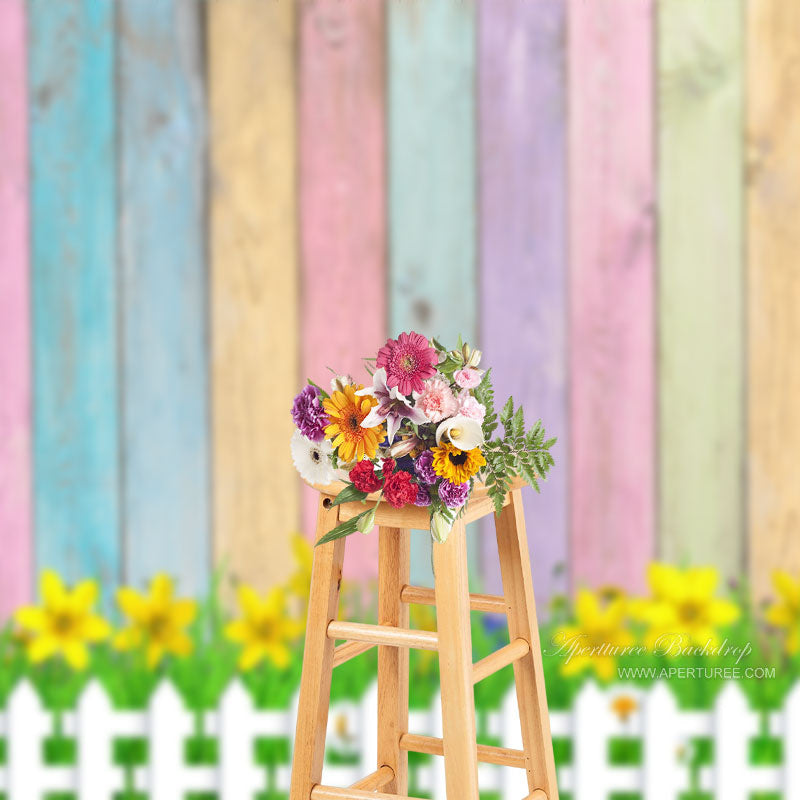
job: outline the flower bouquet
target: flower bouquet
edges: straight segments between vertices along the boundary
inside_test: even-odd
[[[482,481],[499,514],[513,479],[519,476],[536,489],[554,462],[549,450],[557,439],[547,439],[541,420],[526,432],[522,407],[516,409],[510,397],[498,416],[495,411],[490,372],[479,369],[482,353],[459,340],[457,348],[449,351],[434,338],[430,340],[412,331],[388,340],[374,359],[365,359],[372,385],[363,386],[348,376],[333,378],[330,393],[310,380],[293,402],[292,417],[297,427],[291,442],[293,461],[302,478],[313,485],[327,485],[338,479],[346,482],[333,504],[365,500],[373,492],[396,509],[411,504],[430,508],[430,531],[435,540],[444,542],[457,518],[462,514],[478,481]],[[374,526],[375,506],[334,528],[319,540],[319,544],[360,531],[366,533]],[[504,433],[497,435],[500,423]]]

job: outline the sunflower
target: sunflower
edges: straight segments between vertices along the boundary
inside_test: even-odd
[[[432,448],[433,458],[432,466],[435,473],[453,483],[464,483],[479,471],[487,463],[478,447],[468,450],[462,450],[449,443],[444,443],[439,446]]]
[[[325,428],[325,437],[332,440],[332,446],[338,449],[339,462],[349,462],[362,459],[365,455],[371,459],[375,457],[378,445],[384,437],[384,424],[366,428],[360,425],[377,403],[377,399],[371,396],[358,397],[355,393],[363,389],[363,385],[347,385],[340,391],[334,391],[331,396],[323,401],[324,408],[330,419],[330,423]]]

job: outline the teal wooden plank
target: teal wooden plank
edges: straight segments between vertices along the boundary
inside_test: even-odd
[[[57,568],[69,580],[92,575],[108,585],[118,579],[120,565],[116,279],[115,270],[116,243],[114,139],[114,17],[112,0],[29,0],[30,155],[32,168],[31,205],[34,396],[34,430],[36,566]]]
[[[459,333],[474,342],[477,332],[476,268],[475,127],[475,5],[470,0],[411,0],[389,4],[388,46],[389,172],[390,333],[412,330],[453,343]],[[425,536],[412,536],[412,581],[430,582],[430,549]],[[469,532],[471,568],[477,567],[479,546],[477,529]]]
[[[206,587],[210,565],[208,385],[206,348],[206,271],[203,212],[205,122],[201,56],[201,6],[192,0],[166,0],[156,3],[124,0],[118,4],[119,64],[120,251],[124,401],[122,405],[124,566],[125,579],[139,585],[161,570],[178,577],[182,588],[199,594]]]

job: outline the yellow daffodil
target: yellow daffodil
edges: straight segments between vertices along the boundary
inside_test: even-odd
[[[55,572],[47,570],[41,574],[40,589],[43,601],[41,606],[29,606],[21,608],[14,615],[15,621],[22,629],[27,655],[32,663],[38,663],[60,654],[73,669],[82,670],[88,665],[89,657],[87,643],[97,642],[107,638],[111,631],[109,624],[92,610],[98,597],[98,587],[95,581],[85,580],[69,591]]]
[[[800,575],[796,579],[783,570],[777,570],[773,573],[772,580],[779,597],[766,611],[766,620],[772,625],[786,630],[785,649],[788,654],[793,655],[800,651]]]
[[[309,595],[313,560],[313,549],[307,540],[300,534],[296,534],[292,537],[291,546],[296,565],[296,570],[289,580],[289,591],[306,602]]]
[[[290,658],[289,642],[299,636],[303,629],[303,623],[289,618],[286,609],[286,594],[283,588],[275,587],[263,599],[252,587],[241,585],[238,592],[238,600],[243,616],[227,625],[224,633],[230,640],[244,645],[239,660],[240,669],[249,670],[267,656],[277,668],[284,668],[288,665]]]
[[[563,626],[556,632],[553,641],[557,648],[557,653],[565,659],[560,669],[564,675],[575,675],[587,669],[593,670],[601,679],[607,680],[613,677],[617,656],[634,644],[634,637],[626,627],[627,607],[626,598],[621,592],[606,600],[599,594],[583,588],[578,592],[575,609],[576,621],[574,625]]]
[[[651,598],[638,601],[632,606],[632,613],[649,627],[644,642],[649,647],[660,647],[659,640],[665,637],[681,637],[686,645],[702,646],[709,642],[712,647],[719,643],[718,629],[736,621],[741,613],[735,603],[715,596],[718,580],[718,573],[713,567],[693,567],[681,569],[671,565],[655,563],[650,565],[648,572],[648,581],[652,594]]]
[[[189,599],[173,599],[173,583],[166,574],[158,574],[151,581],[148,594],[140,593],[129,587],[120,588],[117,593],[118,605],[130,622],[129,626],[118,633],[114,640],[114,646],[121,650],[145,648],[148,668],[155,669],[167,653],[182,656],[188,655],[192,650],[192,641],[184,630],[196,617],[196,603]]]

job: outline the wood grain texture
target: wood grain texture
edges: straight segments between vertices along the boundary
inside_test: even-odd
[[[646,564],[654,554],[655,503],[654,396],[654,251],[653,88],[652,84],[653,8],[651,0],[606,0],[600,3],[569,0],[569,57],[570,263],[570,396],[571,556],[573,580],[578,584],[618,584],[633,590],[643,588]]]
[[[300,5],[299,111],[301,263],[302,286],[301,317],[302,332],[301,381],[309,377],[325,387],[332,376],[329,367],[363,382],[369,380],[361,358],[374,355],[385,340],[386,327],[385,76],[384,3],[342,2],[338,0],[304,0]],[[352,547],[345,569],[346,578],[375,578],[378,555],[377,534],[360,540],[358,547]],[[303,529],[312,532],[317,499],[314,491],[303,488]]]
[[[288,448],[293,427],[289,410],[298,385],[295,101],[295,27],[292,3],[214,0],[208,4],[208,72],[211,127],[211,287],[214,520],[214,551],[217,563],[225,563],[233,580],[243,580],[262,588],[284,580],[292,565],[289,549],[290,534],[298,524],[299,486]]]
[[[157,3],[123,0],[117,4],[119,34],[120,238],[123,321],[122,364],[124,387],[123,420],[123,522],[125,533],[125,579],[139,585],[161,570],[179,578],[182,590],[202,595],[208,583],[210,559],[209,459],[204,200],[205,180],[205,128],[201,54],[201,6],[191,0],[169,0]]]
[[[567,531],[568,424],[566,379],[567,275],[566,234],[566,145],[565,6],[563,0],[483,0],[480,4],[478,58],[479,67],[480,283],[481,323],[480,343],[501,404],[510,395],[525,408],[531,424],[541,416],[549,433],[560,438],[552,451],[557,464],[540,495],[527,488],[525,498],[536,587],[541,604],[553,593],[566,593]],[[490,592],[501,585],[493,535],[484,535],[484,575]]]
[[[742,3],[732,0],[662,0],[659,6],[658,32],[659,182],[660,207],[658,303],[659,337],[659,396],[660,556],[671,561],[716,564],[727,577],[740,577],[744,566],[744,422],[742,385],[744,372],[742,135],[743,85]]]
[[[29,42],[32,278],[34,397],[35,524],[37,567],[56,567],[67,580],[95,576],[108,588],[120,575],[119,476],[117,351],[115,102],[114,89],[114,5],[112,0],[68,0],[55,4],[45,0],[29,0]]]
[[[475,128],[476,18],[474,1],[430,2],[420,0],[388,3],[388,133],[390,145],[388,154],[389,206],[389,329],[392,336],[413,329],[427,336],[435,335],[454,345],[459,333],[472,342],[477,334],[476,232],[476,132]],[[415,583],[432,583],[430,545],[418,537],[412,537],[411,575]],[[471,562],[477,564],[479,552],[477,535],[470,535]]]
[[[800,57],[800,6],[778,0],[760,0],[748,4],[747,21],[747,134],[748,156],[747,204],[748,286],[748,487],[750,571],[756,600],[772,593],[770,580],[773,569],[800,570],[800,495],[797,490],[797,454],[800,449],[800,361],[797,356],[797,344],[800,340],[800,276],[796,265],[800,244],[800,229],[796,223],[800,212],[800,110],[796,104],[800,83],[796,66]]]
[[[0,4],[0,120],[0,266],[0,317],[3,333],[0,339],[0,458],[0,553],[0,626],[12,610],[30,599],[32,568],[31,470],[29,260],[28,223],[28,163],[26,11],[24,0],[7,0]]]

